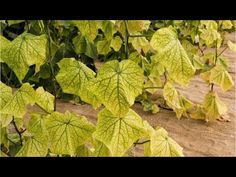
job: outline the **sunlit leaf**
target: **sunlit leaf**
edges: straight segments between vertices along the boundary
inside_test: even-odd
[[[115,115],[122,117],[128,112],[130,106],[134,103],[135,97],[142,93],[143,79],[144,79],[143,72],[139,66],[132,61],[126,60],[120,62],[116,61],[110,61],[104,64],[97,74],[97,77],[90,82],[90,89],[98,98],[102,102],[105,107]]]
[[[175,32],[169,28],[162,28],[155,32],[150,42],[151,46],[157,51],[157,55],[156,60],[158,60],[166,69],[170,77],[175,81],[180,84],[184,85],[188,84],[189,80],[191,79],[195,72],[195,69],[192,64],[186,52],[180,43]]]
[[[87,119],[83,116],[78,116],[74,114],[67,111],[63,114],[58,112],[53,112],[47,120],[46,125],[47,129],[49,133],[50,141],[50,150],[52,153],[59,154],[64,154],[75,155],[76,153],[77,148],[81,145],[83,145],[86,141],[92,137],[92,133],[94,132],[95,128],[93,124],[87,121]]]
[[[140,138],[145,132],[145,131],[142,119],[132,110],[130,108],[129,111],[124,117],[119,117],[115,116],[110,112],[106,109],[105,109],[98,113],[98,120],[97,129],[94,133],[94,137],[105,144],[110,150],[112,155],[115,156],[123,156],[126,152],[136,140]]]

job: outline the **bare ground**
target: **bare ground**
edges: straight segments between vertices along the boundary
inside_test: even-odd
[[[225,102],[228,107],[228,116],[231,121],[229,122],[216,121],[207,123],[203,121],[183,118],[179,120],[176,117],[174,112],[166,110],[161,110],[160,113],[155,114],[155,115],[148,112],[144,112],[142,107],[140,104],[136,104],[132,107],[142,118],[146,120],[154,127],[158,125],[163,127],[168,131],[170,136],[175,140],[183,147],[184,155],[187,156],[236,156],[236,131],[235,124],[236,126],[235,111],[236,107],[235,100],[235,86],[230,90],[224,93],[223,93],[219,87],[215,86],[215,90],[217,91],[220,98]],[[198,103],[202,102],[205,95],[209,89],[208,85],[202,80],[198,77],[193,78],[188,87],[184,88],[176,86],[177,89],[184,95],[190,98],[193,102]],[[95,110],[89,105],[77,105],[59,100],[57,102],[57,110],[61,112],[68,110],[78,114],[86,116],[92,122],[96,123],[97,117],[97,113],[101,109]],[[234,53],[228,50],[223,54],[229,58],[230,68],[229,66],[229,71],[235,83],[235,71],[236,57]],[[135,156],[141,156],[143,147],[144,146],[140,145],[136,147],[135,152]],[[235,42],[235,33],[231,33],[226,37]],[[155,100],[155,94],[154,97]]]

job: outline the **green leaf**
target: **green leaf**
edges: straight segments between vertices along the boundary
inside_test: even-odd
[[[90,91],[93,92],[109,111],[110,111],[115,115],[122,117],[128,112],[130,106],[134,103],[135,97],[142,93],[142,89],[143,83],[144,78],[142,69],[136,64],[132,61],[128,60],[124,60],[119,63],[116,59],[115,61],[110,61],[104,64],[97,74],[97,77],[90,82]]]
[[[73,39],[73,43],[75,47],[75,51],[77,54],[81,54],[82,53],[91,58],[95,58],[97,57],[97,53],[96,48],[94,44],[88,41],[88,39],[83,36],[78,36]]]
[[[41,116],[43,115],[36,114],[32,114],[31,116],[27,130],[27,134],[25,131],[22,135],[26,136],[26,141],[23,146],[17,154],[16,156],[21,157],[44,157],[48,154],[49,139],[47,130],[45,126],[45,117]]]
[[[7,127],[2,127],[1,122],[0,125],[0,145],[3,144],[4,144],[4,146],[8,148],[9,146],[9,141],[7,137],[8,132]]]
[[[183,85],[187,85],[189,81],[195,73],[195,69],[192,64],[187,54],[177,37],[176,33],[169,28],[162,28],[155,32],[150,42],[150,44],[153,48],[153,49],[157,51],[158,59],[158,60],[166,69],[169,75],[172,79],[178,83]]]
[[[102,28],[101,29],[103,32],[107,40],[111,40],[113,37],[114,33],[116,33],[115,24],[110,20],[103,20],[102,24]]]
[[[50,149],[52,153],[59,154],[64,154],[75,155],[78,147],[83,144],[92,137],[92,133],[94,132],[95,128],[93,124],[87,121],[87,119],[83,116],[78,116],[74,114],[67,111],[63,114],[58,112],[53,112],[48,119],[46,123],[46,126],[48,130],[50,139]]]
[[[57,27],[59,26],[63,26],[67,28],[71,26],[73,23],[74,25],[73,21],[69,20],[53,20],[53,25]]]
[[[205,96],[204,100],[203,105],[204,112],[206,113],[206,120],[209,121],[214,120],[218,118],[220,118],[220,116],[227,112],[227,108],[225,104],[221,101],[216,92],[210,92]]]
[[[182,150],[183,148],[171,138],[169,137],[167,132],[162,128],[161,128],[157,130],[152,134],[150,140],[150,146],[151,156],[166,157],[173,157],[184,156]]]
[[[6,47],[9,47],[7,46],[11,44],[11,42],[9,40],[4,37],[5,36],[0,35],[0,62],[4,62],[2,58],[7,54],[5,53],[4,52]]]
[[[145,131],[142,119],[132,110],[130,108],[128,112],[124,117],[119,117],[115,116],[110,112],[106,109],[104,109],[98,113],[98,122],[96,131],[94,133],[94,137],[105,144],[109,149],[111,152],[112,156],[123,156],[126,152],[132,145],[135,141],[142,137],[145,132]]]
[[[13,70],[20,82],[23,80],[28,71],[29,67],[30,66],[35,64],[36,68],[35,69],[36,73],[40,70],[40,66],[46,61],[46,49],[47,39],[45,35],[37,36],[35,36],[29,33],[23,33],[13,40],[10,45],[9,44],[7,48],[5,48],[4,56],[2,56],[2,60]]]
[[[56,77],[57,82],[58,82],[62,89],[64,93],[74,94],[75,95],[80,96],[81,99],[86,102],[91,104],[96,108],[100,106],[100,103],[97,98],[93,93],[88,90],[88,82],[95,77],[95,72],[93,71],[80,61],[77,61],[73,58],[63,58],[58,64],[58,65],[60,69]]]
[[[227,44],[229,48],[231,51],[236,52],[236,44],[231,42],[232,41],[228,40]]]
[[[53,112],[54,108],[54,96],[48,92],[44,90],[44,88],[42,87],[38,87],[36,91],[36,103],[45,110],[49,113]]]
[[[0,112],[4,114],[9,114],[19,118],[21,118],[25,115],[26,111],[26,105],[30,104],[34,104],[35,102],[35,91],[29,83],[24,83],[14,94],[12,97],[6,104],[2,109]]]
[[[222,66],[218,65],[216,66],[210,70],[211,73],[210,76],[209,80],[211,84],[212,83],[219,85],[223,90],[223,91],[227,91],[228,90],[234,86],[234,82],[233,82],[232,78],[225,68]]]
[[[25,21],[26,20],[7,20],[8,24],[11,25],[17,24]]]

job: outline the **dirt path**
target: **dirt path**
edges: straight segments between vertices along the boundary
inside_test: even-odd
[[[138,104],[136,104],[132,107],[141,117],[149,122],[153,127],[159,125],[166,129],[169,133],[169,135],[173,138],[183,147],[185,156],[236,156],[236,144],[235,146],[236,138],[236,133],[235,124],[236,126],[235,111],[236,107],[235,100],[235,86],[229,92],[223,93],[220,88],[216,86],[215,89],[219,94],[219,96],[227,105],[229,109],[228,114],[232,122],[222,122],[218,121],[207,123],[203,121],[187,119],[183,118],[179,120],[176,118],[175,113],[167,110],[163,110],[159,113],[154,115],[148,112],[144,112],[142,106]],[[190,98],[193,102],[200,103],[202,102],[205,94],[209,89],[206,83],[205,83],[198,77],[194,77],[191,82],[187,88],[176,87],[182,94]],[[64,102],[62,101],[58,101],[57,107],[60,112],[63,112],[67,110],[74,112],[81,115],[84,115],[93,122],[96,123],[96,117],[99,110],[95,110],[89,105],[74,105],[71,103]],[[229,71],[235,83],[235,72],[236,58],[235,54],[228,50],[227,50],[224,55],[229,58],[230,68],[229,66]],[[141,145],[136,147],[135,152],[135,156],[141,156],[143,147]],[[226,36],[235,42],[235,33]]]

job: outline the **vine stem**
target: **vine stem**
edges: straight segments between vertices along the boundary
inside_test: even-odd
[[[147,141],[139,142],[135,142],[134,145],[137,146],[135,145],[140,145],[150,142],[150,140],[145,140]]]
[[[165,87],[146,87],[143,89],[163,89]]]
[[[218,57],[217,44],[217,39],[216,41],[215,54],[215,58],[213,66],[214,65],[215,66],[217,62]],[[214,83],[211,83],[210,90],[212,93],[214,90]],[[220,54],[221,55],[223,52],[220,53]],[[225,50],[226,50],[226,49],[225,48]],[[224,50],[223,49],[223,51],[224,51]]]
[[[164,73],[164,77],[165,81],[164,82],[164,86],[167,82],[167,77],[166,70]]]
[[[14,127],[16,131],[19,136],[20,140],[20,145],[23,146],[23,144],[22,133],[25,131],[21,132],[18,128],[16,124],[14,116],[12,122]]]
[[[220,53],[217,57],[221,56],[222,53],[227,49],[228,49],[228,46],[226,46]]]
[[[26,25],[28,33],[29,32],[30,28],[28,19],[27,21],[26,19]]]
[[[8,77],[4,67],[2,65],[4,63],[1,63],[1,68],[2,73],[5,78],[6,80],[7,78],[7,85],[11,84],[10,83],[10,78]]]
[[[198,44],[198,49],[199,49],[202,55],[203,57],[204,55],[204,50],[202,49],[201,48]]]
[[[129,34],[127,21],[125,20],[124,19],[125,29],[125,49],[126,59],[128,59],[129,55],[128,46]]]
[[[55,98],[54,105],[54,111],[56,111],[56,94],[57,94],[55,81],[56,81],[54,70],[52,63],[52,59],[51,44],[51,39],[49,25],[50,25],[50,21],[49,19],[47,25],[47,29],[48,45],[48,55],[50,68],[53,79],[53,87],[54,91],[53,91],[54,93],[53,94]]]
[[[159,108],[164,109],[169,111],[173,111],[173,109],[171,108],[165,107],[161,105],[158,105]]]
[[[129,37],[151,37],[151,35],[146,35],[143,34],[139,35],[129,35]]]

